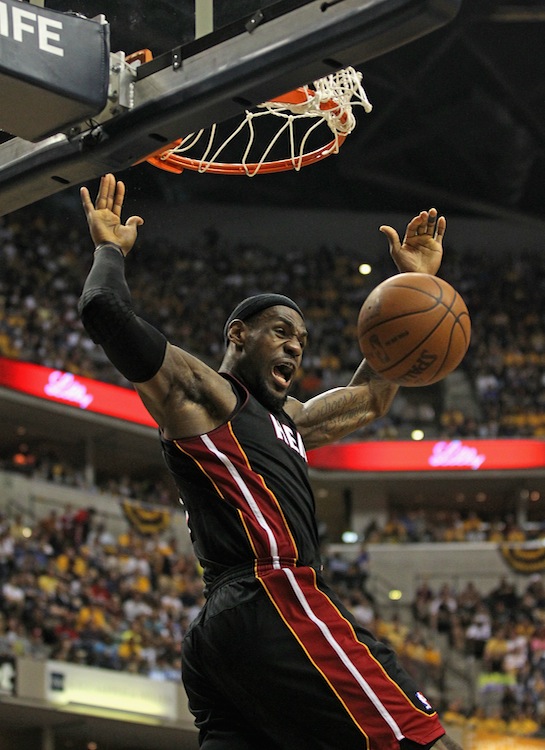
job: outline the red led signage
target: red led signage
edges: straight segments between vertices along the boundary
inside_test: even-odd
[[[545,467],[545,441],[525,439],[485,440],[453,439],[455,440],[345,443],[316,449],[308,452],[309,463],[312,468],[339,471],[355,471],[378,472],[478,470],[515,470]]]
[[[136,392],[130,389],[103,383],[87,378],[29,363],[0,358],[0,385],[17,391],[44,399],[65,404],[77,408],[148,426],[157,426],[145,408]]]
[[[333,471],[375,472],[470,471],[535,469],[545,467],[545,441],[525,439],[487,440],[440,440],[342,443],[312,450],[307,454],[311,468]],[[33,364],[0,358],[0,385],[27,394],[73,407],[152,427],[157,426],[143,405],[135,391]]]

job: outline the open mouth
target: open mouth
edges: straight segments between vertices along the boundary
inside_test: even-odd
[[[295,369],[294,366],[288,363],[282,363],[274,366],[272,371],[274,379],[284,387],[289,385],[293,377]]]

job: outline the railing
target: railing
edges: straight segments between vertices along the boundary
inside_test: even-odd
[[[25,522],[31,524],[55,511],[62,513],[65,508],[70,507],[74,510],[93,508],[98,518],[103,521],[111,533],[118,534],[126,531],[128,522],[121,507],[121,498],[115,495],[88,490],[38,479],[33,479],[14,472],[0,471],[0,510],[12,517],[17,514],[21,514]],[[191,545],[186,523],[181,508],[171,507],[172,515],[170,532],[177,538],[181,553],[191,552]]]

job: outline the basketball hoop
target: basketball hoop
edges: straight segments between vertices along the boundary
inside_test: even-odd
[[[362,106],[367,114],[373,109],[362,86],[362,75],[351,66],[313,82],[312,86],[302,86],[257,106],[254,111],[246,110],[242,121],[227,134],[221,132],[217,123],[179,139],[149,156],[145,161],[165,171],[180,174],[185,168],[201,173],[254,175],[293,170],[298,171],[302,168],[337,153],[356,125],[353,106]],[[256,147],[256,141],[264,141],[258,134],[258,123],[262,124],[265,117],[269,127],[274,120],[273,134],[268,136],[265,146]],[[237,155],[242,151],[242,159],[238,161],[228,152],[234,148]],[[322,145],[315,146],[317,140]]]

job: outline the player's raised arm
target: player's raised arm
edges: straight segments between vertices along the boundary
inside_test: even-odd
[[[93,206],[87,187],[81,189],[82,202],[95,248],[93,265],[84,287],[79,303],[79,310],[83,324],[93,341],[101,345],[113,365],[131,382],[145,382],[154,376],[160,368],[164,359],[167,342],[162,333],[135,315],[124,271],[124,257],[131,251],[137,236],[137,227],[143,224],[142,217],[131,217],[125,224],[121,224],[121,213],[125,191],[124,183],[116,181],[114,175],[108,174],[101,179],[96,201]]]
[[[330,444],[348,435],[381,417],[387,413],[398,390],[398,386],[381,378],[363,360],[347,386],[332,389],[316,396],[304,403],[290,399],[286,408],[294,420],[307,448],[310,449]]]
[[[129,288],[125,277],[124,258],[131,250],[136,240],[138,227],[144,223],[142,217],[132,216],[123,225],[121,218],[125,189],[124,184],[109,173],[102,178],[95,204],[91,200],[87,187],[81,189],[82,202],[95,248],[92,268],[86,280],[78,307],[83,324],[93,341],[102,346],[109,360],[122,375],[134,384],[148,410],[158,424],[175,437],[193,434],[215,427],[234,406],[235,399],[229,387],[217,373],[199,360],[181,349],[168,343],[164,335],[134,312]]]
[[[315,397],[304,404],[291,399],[287,407],[295,421],[308,448],[323,446],[342,438],[383,416],[388,412],[399,386],[380,377],[363,358],[347,386],[331,390]],[[380,229],[388,239],[390,254],[399,271],[436,274],[442,261],[443,249],[442,245],[446,227],[446,220],[443,216],[439,217],[435,208],[431,208],[427,211],[422,211],[409,221],[402,241],[394,228],[383,224]]]

